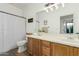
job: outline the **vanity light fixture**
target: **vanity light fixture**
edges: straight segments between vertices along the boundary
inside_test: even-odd
[[[51,6],[50,10],[53,11],[53,8]]]
[[[47,8],[45,8],[45,11],[48,13],[49,12]]]
[[[56,9],[60,8],[58,6],[59,4],[63,5],[61,6],[64,7],[64,3],[49,3],[44,6],[47,8],[43,9],[47,12],[49,12],[49,8],[52,12],[54,9],[53,7],[55,7],[55,9]]]

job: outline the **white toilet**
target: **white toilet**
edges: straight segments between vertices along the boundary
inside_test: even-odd
[[[18,53],[21,53],[25,51],[26,49],[26,40],[22,40],[22,41],[17,42],[18,49]]]

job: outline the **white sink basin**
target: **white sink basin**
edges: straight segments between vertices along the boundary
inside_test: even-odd
[[[77,39],[63,39],[63,41],[71,43],[79,44],[79,40]]]

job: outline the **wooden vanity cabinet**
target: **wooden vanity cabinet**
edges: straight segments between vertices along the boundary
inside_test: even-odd
[[[42,56],[50,56],[50,42],[48,41],[42,40]]]
[[[41,40],[33,38],[28,38],[28,46],[27,50],[30,55],[36,56],[40,56],[41,54],[41,48],[40,50],[41,46],[40,48],[41,44]]]
[[[51,43],[51,56],[78,56],[79,55],[78,50],[79,48],[70,46],[65,45],[57,43]]]
[[[79,56],[79,48],[75,47],[62,44],[58,43],[51,42],[47,41],[34,38],[28,37],[27,50],[28,53],[33,56]]]
[[[68,56],[69,54],[69,47],[61,44],[55,43],[51,43],[51,56]]]
[[[62,44],[56,43],[51,43],[51,56],[79,56],[79,48],[75,47]]]

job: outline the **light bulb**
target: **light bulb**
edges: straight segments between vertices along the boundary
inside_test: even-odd
[[[45,11],[48,12],[48,9],[46,7]]]
[[[59,6],[55,5],[56,9],[58,9],[58,7]]]
[[[50,10],[53,11],[53,8],[51,6]]]

